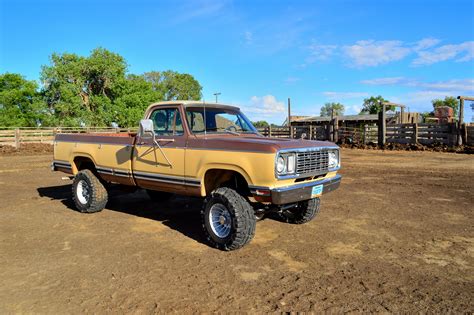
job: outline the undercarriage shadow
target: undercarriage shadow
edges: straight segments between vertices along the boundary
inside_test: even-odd
[[[161,222],[164,225],[183,234],[188,237],[203,244],[209,245],[205,241],[201,228],[200,210],[202,206],[202,199],[189,197],[175,196],[168,201],[160,203],[152,201],[143,189],[132,192],[114,186],[109,189],[109,200],[104,211],[111,210]],[[46,197],[55,200],[59,200],[68,208],[76,211],[71,195],[72,187],[70,184],[64,185],[37,188],[37,191],[40,197]]]

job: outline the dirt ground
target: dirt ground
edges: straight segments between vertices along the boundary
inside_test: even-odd
[[[176,198],[165,204],[151,203],[143,192],[112,195],[106,210],[96,214],[81,214],[71,209],[70,182],[61,180],[61,174],[49,171],[50,155],[32,156],[0,156],[0,313],[124,313],[243,311],[257,312],[280,311],[381,312],[474,312],[474,155],[430,152],[370,151],[343,149],[343,182],[340,189],[322,197],[322,211],[315,220],[305,225],[289,225],[270,218],[258,222],[255,240],[243,249],[232,252],[222,252],[209,247],[204,241],[199,221],[200,199]]]

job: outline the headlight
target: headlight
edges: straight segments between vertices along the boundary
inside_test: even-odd
[[[278,175],[283,175],[294,174],[295,172],[296,164],[296,160],[295,153],[283,153],[277,157],[276,164],[276,171]]]
[[[329,151],[328,154],[328,168],[331,169],[337,168],[339,165],[339,160],[338,151]]]
[[[285,168],[285,161],[283,157],[281,156],[280,155],[277,159],[276,169],[278,174],[282,174],[284,172]]]

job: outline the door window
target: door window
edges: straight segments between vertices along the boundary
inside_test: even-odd
[[[161,109],[161,108],[153,111],[150,118],[154,123],[154,130],[157,135],[168,136],[179,135],[183,135],[183,129],[181,117],[178,108],[167,108]]]

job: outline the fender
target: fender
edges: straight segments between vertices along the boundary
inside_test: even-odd
[[[246,181],[248,185],[252,185],[252,180],[248,173],[242,168],[239,166],[231,164],[219,163],[210,163],[201,168],[198,174],[198,177],[201,181],[201,195],[204,196],[206,195],[206,189],[204,181],[205,174],[210,170],[213,169],[220,169],[225,170],[234,171],[240,174]]]

